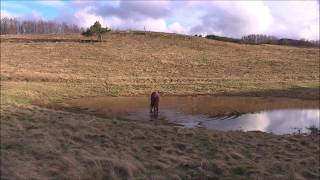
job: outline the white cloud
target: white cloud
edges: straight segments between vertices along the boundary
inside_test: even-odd
[[[202,24],[195,25],[191,30],[192,33],[205,33],[237,37],[253,33],[266,34],[278,36],[278,37],[295,38],[319,39],[319,2],[315,1],[235,1],[223,1],[201,2],[203,1],[195,2],[194,1],[189,3],[194,7],[192,14],[199,11],[206,13],[198,19]]]
[[[305,27],[303,28],[302,29],[296,37],[300,38],[311,39],[319,39],[319,24],[310,24]],[[294,37],[296,36],[291,36]]]
[[[107,16],[105,17],[91,13],[94,8],[95,7],[89,6],[85,7],[73,14],[68,17],[69,21],[69,22],[76,23],[81,26],[84,27],[88,27],[92,25],[95,21],[99,21],[103,26],[107,26],[112,28],[113,29],[118,29],[122,30],[127,29],[137,30],[142,30],[146,29],[148,31],[166,31],[167,29],[165,20],[161,19],[158,19],[146,18],[142,20],[138,21],[131,19],[123,19],[116,16]]]
[[[18,17],[19,18],[25,20],[45,20],[45,19],[40,12],[33,10],[31,11],[33,12],[28,13]]]
[[[104,18],[100,16],[95,15],[89,12],[94,8],[90,6],[88,6],[78,11],[70,18],[73,22],[71,23],[75,23],[83,27],[88,27],[92,25],[95,21],[99,21],[102,25],[105,25]]]
[[[151,18],[155,19],[162,18],[169,15],[170,14],[169,3],[168,1],[120,1],[120,3],[116,6],[111,6],[108,4],[97,6],[96,7],[92,13],[93,13],[104,16],[115,16],[124,19],[142,20],[147,17],[147,18]]]
[[[1,18],[7,17],[8,18],[16,18],[24,20],[42,20],[44,19],[42,15],[37,11],[33,10],[32,12],[22,15],[13,14],[8,12],[4,10],[2,10],[0,11],[1,13]]]
[[[266,2],[272,10],[271,12],[272,16],[274,16],[276,20],[272,25],[268,32],[282,37],[297,38],[319,39],[319,3],[316,1],[288,1],[290,2],[284,1],[286,2]]]
[[[213,34],[225,36],[238,37],[254,33],[273,35],[280,37],[296,38],[319,39],[319,5],[318,1],[220,1],[188,1],[184,2],[178,1],[167,1],[163,0],[157,1],[88,1],[83,0],[61,1],[58,0],[54,1],[36,1],[46,6],[56,7],[60,14],[56,19],[59,21],[65,21],[87,27],[91,25],[96,21],[100,21],[104,26],[107,25],[114,29],[131,29],[157,31],[172,32],[186,34]],[[33,8],[25,5],[14,4],[6,2],[2,8],[14,8],[29,10]],[[35,12],[19,16],[27,18],[42,18],[41,14],[36,12],[42,12],[45,16],[47,12],[38,9]],[[4,11],[1,9],[2,16],[14,16],[13,12]]]
[[[17,16],[15,15],[14,15],[4,10],[1,10],[0,12],[1,18],[13,18]]]
[[[167,30],[169,30],[169,32],[184,34],[189,34],[189,28],[185,27],[183,27],[179,22],[176,22],[172,23],[172,24],[168,26]]]
[[[239,1],[235,2],[221,1],[215,1],[208,4],[205,9],[206,14],[199,19],[202,23],[192,28],[192,32],[197,33],[205,33],[210,34],[211,32],[226,36],[240,37],[244,35],[255,33],[265,33],[272,23],[274,18],[271,16],[269,8],[262,2],[256,1]]]
[[[112,29],[125,30],[139,30],[154,31],[163,32],[167,30],[167,28],[166,21],[162,19],[154,19],[150,18],[142,20],[143,21],[128,20],[124,20],[120,18],[116,17],[107,17],[109,18],[105,18],[104,21],[108,27],[111,27]]]
[[[133,29],[140,29],[140,30],[144,29],[148,31],[154,31],[163,32],[167,30],[167,28],[165,20],[161,19],[152,19],[151,18],[141,21],[135,21],[133,20],[124,22],[123,24],[123,28],[129,28],[131,27]]]

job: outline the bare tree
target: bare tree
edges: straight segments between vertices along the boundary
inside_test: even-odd
[[[57,33],[55,34],[62,33],[79,33],[83,31],[83,28],[81,28],[74,24],[60,23],[58,23],[54,21],[44,21],[40,20],[38,21],[24,20],[20,20],[15,18],[11,18],[3,17],[5,18],[1,18],[0,29],[0,33],[3,34],[40,34]]]
[[[252,35],[243,36],[241,39],[242,41],[246,43],[259,44],[269,43],[275,40],[276,40],[278,39],[274,36],[265,35],[261,34],[250,34]]]

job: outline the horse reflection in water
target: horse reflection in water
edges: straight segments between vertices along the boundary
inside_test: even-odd
[[[150,117],[153,118],[157,119],[158,117],[158,109],[160,98],[160,96],[158,92],[152,92],[150,99]]]

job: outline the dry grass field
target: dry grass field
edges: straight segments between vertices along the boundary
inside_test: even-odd
[[[2,106],[1,111],[1,150],[2,162],[1,171],[2,179],[109,179],[231,179],[312,179],[316,180],[319,176],[319,137],[312,138],[308,136],[281,136],[256,132],[224,132],[202,129],[184,129],[170,126],[157,121],[149,122],[137,122],[115,119],[106,119],[86,114],[65,112],[24,105],[22,106]]]
[[[258,132],[244,132],[236,131],[224,132],[202,129],[187,129],[170,126],[161,121],[147,122],[105,118],[79,111],[67,111],[45,108],[50,104],[81,97],[96,96],[126,96],[145,95],[154,90],[159,90],[162,95],[195,95],[199,94],[236,96],[289,97],[304,99],[319,100],[319,49],[266,45],[247,45],[215,41],[204,38],[161,33],[121,32],[114,32],[105,35],[104,42],[98,43],[79,42],[85,38],[78,35],[63,35],[1,36],[1,179],[260,179],[318,179],[320,175],[320,140],[319,136],[301,135],[276,135]]]
[[[315,99],[319,99],[319,50],[314,48],[299,48],[283,46],[259,45],[245,45],[215,41],[197,37],[158,33],[150,33],[144,34],[131,32],[132,33],[114,33],[105,35],[103,43],[58,42],[44,41],[46,39],[72,39],[76,41],[84,38],[79,35],[66,35],[61,37],[52,35],[20,36],[1,36],[1,67],[2,95],[16,97],[24,96],[26,100],[51,99],[57,100],[82,96],[107,95],[127,95],[148,94],[155,89],[164,94],[184,95],[189,94],[221,94],[230,95],[236,93],[246,93],[250,95],[299,97]],[[33,42],[29,40],[38,39],[43,40]]]

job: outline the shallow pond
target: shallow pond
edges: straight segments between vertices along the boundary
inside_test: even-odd
[[[79,108],[88,111],[102,114],[108,117],[117,117],[135,120],[163,120],[177,125],[191,128],[198,127],[209,128],[221,130],[232,130],[255,131],[271,132],[277,134],[284,134],[298,132],[308,132],[308,127],[315,127],[319,128],[319,101],[279,98],[235,97],[196,96],[168,96],[160,98],[159,115],[149,114],[149,97],[100,97],[76,99],[58,104],[58,106],[66,108]]]

